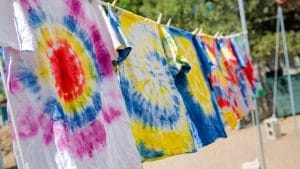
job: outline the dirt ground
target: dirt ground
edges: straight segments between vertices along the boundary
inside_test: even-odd
[[[241,169],[243,162],[255,160],[258,156],[258,145],[256,131],[253,127],[248,128],[236,131],[228,130],[228,138],[216,141],[215,143],[207,147],[200,149],[197,153],[180,155],[157,161],[144,163],[144,169]],[[283,136],[275,141],[267,140],[265,136],[264,128],[262,128],[263,132],[263,141],[265,149],[267,165],[267,169],[300,169],[300,116],[297,117],[299,128],[299,136],[295,136],[292,119],[291,117],[280,121],[281,129]],[[6,126],[1,129],[1,148],[3,153],[5,169],[14,169],[16,164],[12,150],[12,146],[9,132],[9,128]]]
[[[181,155],[158,161],[144,163],[144,169],[241,169],[244,162],[249,161],[254,161],[258,156],[258,150],[257,131],[252,127],[236,131],[228,130],[228,139],[219,140],[215,143],[207,147],[200,149],[197,153]],[[268,169],[300,169],[300,115],[297,119],[299,130],[299,136],[294,135],[293,120],[291,117],[284,120],[280,120],[280,125],[283,136],[275,141],[265,139],[266,134],[262,125],[264,149],[265,147],[266,167]]]

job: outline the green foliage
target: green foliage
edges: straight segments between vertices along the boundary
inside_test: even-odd
[[[119,0],[118,6],[133,12],[137,14],[151,19],[156,20],[160,12],[163,13],[162,23],[166,23],[169,18],[173,18],[171,25],[180,28],[191,31],[198,27],[199,28],[203,27],[203,33],[214,34],[218,31],[224,35],[241,32],[238,3],[238,0]],[[261,58],[269,56],[274,56],[275,48],[276,12],[276,7],[275,0],[245,0],[245,8],[247,20],[247,24],[249,31],[249,37],[252,55],[257,58]],[[287,38],[289,50],[291,56],[300,55],[300,0],[289,0],[289,3],[284,6],[285,19],[287,32]]]
[[[254,57],[259,58],[261,58],[269,56],[274,57],[275,55],[275,47],[276,33],[270,32],[268,32],[263,36],[258,37],[254,40],[256,40],[256,44],[257,45],[253,44],[254,47],[252,49],[252,54],[255,54]],[[289,49],[289,55],[292,56],[296,56],[300,54],[300,34],[298,30],[298,32],[292,31],[288,31],[290,32],[286,32],[288,49]],[[280,51],[280,55],[283,55],[282,40],[281,42]],[[281,38],[281,33],[280,36]]]

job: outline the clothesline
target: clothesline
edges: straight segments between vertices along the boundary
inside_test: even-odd
[[[105,2],[101,0],[100,0],[100,4],[104,6],[105,8],[108,5],[112,6],[113,8],[117,7],[118,0],[115,0],[111,3],[113,4],[107,3],[109,2]],[[224,36],[220,35],[219,37],[228,37],[228,38],[242,35],[246,35],[249,33],[247,32],[241,32],[239,33],[231,33],[230,35],[226,35]],[[158,23],[161,23],[161,18],[162,20],[163,13],[160,13],[157,20]],[[170,26],[172,18],[171,20],[170,18],[166,24],[166,26]],[[200,30],[201,30],[199,34],[201,35],[202,33],[202,29],[203,31],[202,27]],[[94,0],[88,0],[91,2]],[[199,30],[199,28],[196,29]],[[213,36],[212,34],[211,36]]]

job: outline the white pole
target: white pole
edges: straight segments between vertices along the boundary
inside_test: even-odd
[[[275,59],[274,74],[274,78],[273,95],[273,108],[272,117],[276,117],[276,113],[277,97],[278,80],[278,70],[279,54],[280,38],[280,19],[279,12],[277,12],[277,19],[276,36],[276,44]]]
[[[288,49],[286,39],[285,29],[284,22],[283,14],[281,6],[278,6],[277,10],[278,10],[280,20],[281,28],[282,41],[283,41],[284,52],[286,68],[288,76],[288,86],[289,90],[290,102],[292,114],[294,118],[294,126],[295,134],[298,135],[297,121],[296,116],[294,100],[294,96],[292,82],[290,72],[290,66],[288,53]]]
[[[5,93],[7,99],[8,113],[11,115],[9,116],[12,124],[13,130],[16,140],[17,146],[18,146],[16,150],[19,151],[21,163],[22,166],[18,166],[21,168],[19,169],[26,169],[26,168],[25,164],[22,150],[20,142],[19,134],[17,130],[17,126],[15,120],[10,103],[10,100],[8,94],[7,86],[5,80],[5,76],[4,71],[2,58],[0,58],[0,72],[3,85]]]
[[[257,128],[257,132],[259,143],[259,151],[260,159],[262,163],[262,169],[266,169],[266,165],[264,149],[262,138],[261,128],[260,127],[260,123],[257,106],[257,102],[255,98],[255,111],[253,111],[254,116],[255,116]],[[247,33],[248,32],[246,23],[246,19],[245,15],[244,6],[243,0],[238,0],[240,13],[240,17],[242,26],[243,32]],[[247,51],[251,58],[250,49],[248,38],[248,34],[246,34],[246,41]],[[253,115],[252,116],[253,118]]]

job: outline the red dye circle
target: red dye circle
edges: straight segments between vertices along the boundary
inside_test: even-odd
[[[66,101],[70,101],[81,95],[83,91],[83,87],[86,81],[80,59],[76,54],[74,50],[66,40],[60,40],[53,43],[48,43],[49,47],[47,51],[47,54],[50,60],[51,64],[51,68],[55,79],[55,83],[59,96]]]

